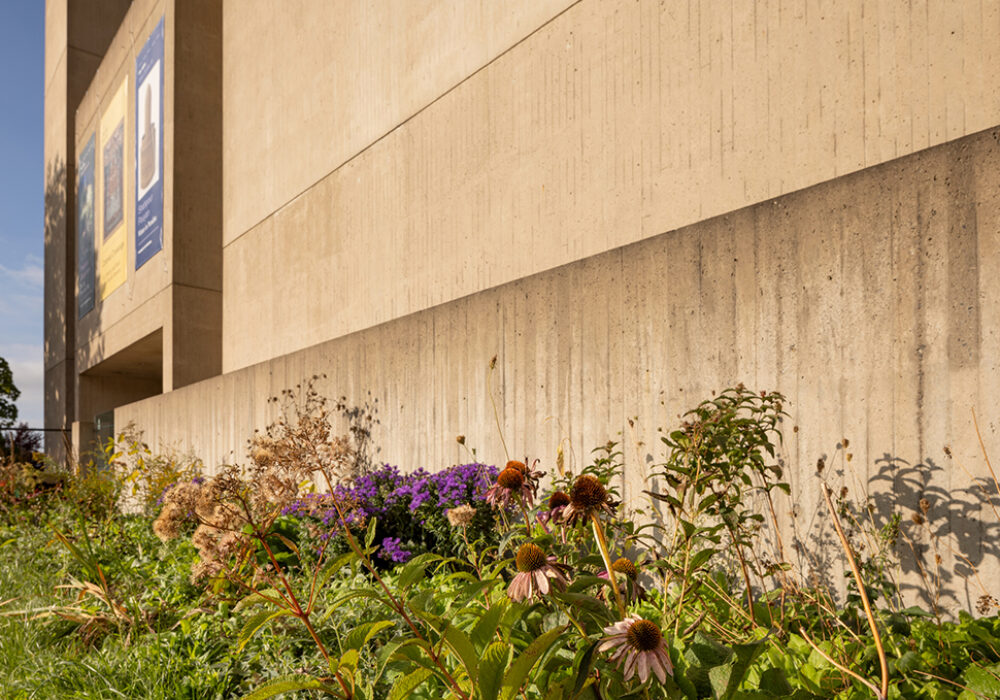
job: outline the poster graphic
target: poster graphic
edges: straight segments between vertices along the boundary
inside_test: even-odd
[[[124,119],[119,123],[103,146],[103,171],[104,181],[103,202],[104,236],[106,237],[117,228],[122,221],[123,216],[124,186]]]
[[[126,232],[127,212],[125,193],[125,138],[128,89],[127,76],[109,102],[100,119],[101,165],[99,173],[101,181],[101,214],[102,234],[100,241],[98,262],[100,297],[102,301],[126,282],[128,270],[128,237]]]
[[[162,17],[136,58],[136,92],[135,96],[136,122],[136,215],[135,236],[136,256],[135,265],[137,270],[163,247],[163,187],[162,183],[163,131],[163,85],[164,21]]]
[[[78,162],[77,187],[77,284],[78,318],[82,318],[95,307],[95,251],[94,247],[95,209],[95,135],[92,134],[82,152]]]

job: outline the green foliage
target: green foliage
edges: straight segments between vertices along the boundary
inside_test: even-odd
[[[268,504],[246,512],[236,532],[245,542],[212,578],[191,580],[199,552],[188,536],[162,542],[152,534],[149,517],[116,510],[122,486],[112,470],[93,469],[71,476],[32,517],[0,520],[0,689],[10,698],[293,698],[520,700],[640,700],[870,699],[882,652],[867,633],[850,590],[841,610],[825,590],[812,589],[793,578],[783,561],[763,567],[759,557],[771,492],[787,489],[777,457],[782,398],[736,387],[701,405],[664,441],[666,453],[651,490],[672,516],[665,524],[636,523],[617,504],[623,456],[614,442],[598,448],[582,473],[555,478],[552,486],[571,493],[583,474],[596,479],[604,493],[590,485],[594,500],[571,519],[550,511],[548,495],[526,476],[536,505],[488,511],[493,538],[467,538],[461,524],[436,523],[443,551],[424,552],[395,567],[377,559],[383,527],[376,516],[340,526],[341,550],[302,535],[301,523]],[[899,610],[887,570],[899,524],[895,518],[866,535],[878,545],[859,561],[866,584],[881,592],[876,617],[889,670],[887,698],[914,700],[1000,698],[1000,617],[941,619],[916,609]],[[661,682],[654,672],[630,674],[613,635],[623,629],[636,640],[641,619],[648,649],[658,649],[674,671]],[[520,596],[515,582],[532,572],[545,572],[547,585]],[[841,499],[833,516],[857,524],[856,512]],[[250,498],[245,481],[233,478],[229,499]],[[167,465],[141,445],[135,453],[149,465]]]
[[[20,390],[14,385],[13,374],[6,359],[0,357],[0,430],[5,430],[13,426],[18,416],[16,402],[20,395]]]

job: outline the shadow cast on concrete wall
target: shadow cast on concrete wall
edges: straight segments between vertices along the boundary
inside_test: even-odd
[[[877,559],[882,552],[885,571],[906,605],[919,604],[923,609],[950,612],[975,609],[981,596],[990,593],[983,570],[995,568],[1000,560],[1000,494],[992,479],[972,476],[963,470],[946,468],[941,461],[927,457],[913,462],[885,453],[874,461],[874,469],[855,494],[849,486],[853,475],[843,468],[832,468],[822,475],[833,488],[837,509],[859,561],[872,563],[867,570],[873,579],[880,564]],[[825,588],[843,599],[848,583],[849,569],[827,508],[820,499],[816,512],[806,523],[793,517],[793,560],[808,583]],[[878,581],[866,579],[866,585],[877,585]]]
[[[66,419],[66,407],[72,405],[74,399],[68,378],[72,372],[66,362],[74,343],[74,320],[67,317],[68,303],[75,298],[75,285],[67,267],[71,252],[67,239],[68,235],[67,208],[68,204],[67,169],[65,161],[60,157],[46,164],[44,203],[44,346],[43,350],[44,384],[44,427],[51,429],[69,429]],[[64,442],[57,432],[46,433],[45,450],[58,458],[64,457]]]
[[[956,604],[971,608],[984,592],[978,573],[985,564],[997,562],[1000,555],[1000,495],[991,480],[943,467],[938,460],[928,457],[912,464],[900,458],[886,454],[876,461],[877,473],[870,477],[868,485],[877,521],[886,523],[895,512],[900,515],[900,540],[896,547],[903,575],[899,586],[906,596],[926,604]]]
[[[45,267],[44,282],[44,402],[45,452],[58,461],[81,456],[69,454],[70,437],[73,421],[78,420],[77,369],[77,348],[82,345],[103,356],[103,338],[99,333],[102,309],[97,288],[96,251],[94,261],[94,306],[80,319],[77,291],[79,265],[76,215],[75,174],[60,157],[47,164],[44,204]]]

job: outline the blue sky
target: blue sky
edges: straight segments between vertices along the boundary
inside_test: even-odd
[[[0,310],[0,357],[6,358],[12,366],[15,383],[22,392],[18,405],[20,418],[34,427],[43,427],[43,215],[44,207],[43,126],[44,0],[0,0],[0,165]]]

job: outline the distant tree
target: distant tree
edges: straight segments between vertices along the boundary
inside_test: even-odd
[[[21,393],[14,384],[12,372],[7,361],[0,356],[0,429],[8,429],[13,426],[17,418],[17,412],[16,401]]]
[[[41,433],[29,429],[28,423],[20,422],[16,428],[0,432],[0,455],[11,456],[18,462],[35,462],[34,454],[42,452],[42,444]]]

